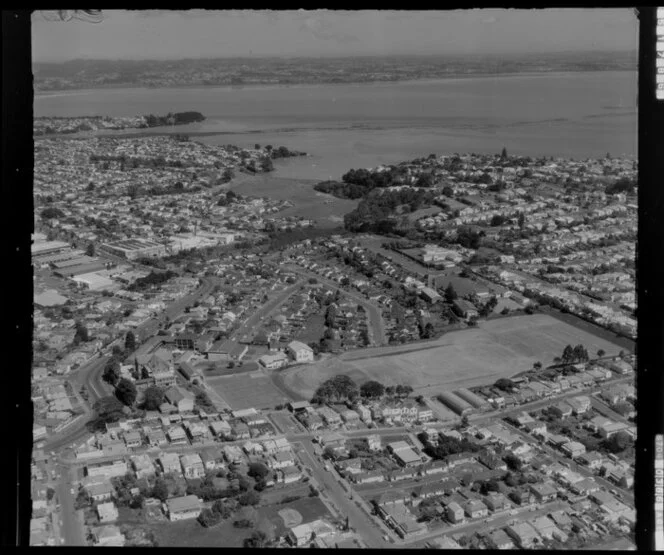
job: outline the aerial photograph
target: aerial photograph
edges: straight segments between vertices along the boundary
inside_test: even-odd
[[[32,14],[34,178],[32,397],[33,405],[30,546],[442,549],[635,549],[636,311],[638,18],[630,8],[414,10],[363,10],[35,10]]]

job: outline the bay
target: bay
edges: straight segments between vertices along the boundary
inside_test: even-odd
[[[606,71],[485,76],[386,83],[149,89],[145,88],[124,88],[58,92],[35,96],[34,116],[76,116],[97,115],[128,116],[196,110],[206,115],[206,121],[192,125],[145,130],[145,134],[172,132],[191,134],[191,138],[212,144],[232,144],[244,147],[268,144],[306,151],[310,156],[277,161],[275,173],[241,181],[237,188],[249,195],[253,186],[261,196],[277,189],[286,194],[284,178],[298,180],[298,197],[307,208],[321,202],[320,194],[308,189],[308,182],[339,178],[349,169],[395,163],[423,156],[470,152],[496,154],[505,147],[510,154],[583,159],[607,154],[637,156],[637,71],[610,72]],[[124,132],[96,132],[100,135],[128,134]],[[351,206],[339,205],[339,214]]]

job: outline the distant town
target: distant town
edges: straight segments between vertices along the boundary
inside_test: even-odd
[[[46,91],[119,87],[239,86],[250,85],[279,85],[381,82],[499,74],[623,70],[635,71],[637,66],[637,52],[602,52],[594,51],[585,53],[523,54],[508,56],[391,56],[340,58],[258,58],[222,58],[218,59],[129,61],[125,60],[74,60],[63,63],[34,63],[35,91]]]
[[[314,187],[328,199],[354,199],[358,203],[338,229],[323,229],[291,202],[236,193],[232,186],[245,177],[278,170],[279,159],[305,154],[275,145],[213,146],[176,134],[149,136],[36,136],[34,174],[35,224],[32,251],[34,274],[32,545],[170,546],[531,549],[630,546],[634,538],[635,320],[636,161],[620,157],[580,160],[521,157],[509,153],[432,155],[394,165],[355,169]],[[114,118],[35,121],[35,128],[55,135],[94,129],[150,126],[145,118]]]

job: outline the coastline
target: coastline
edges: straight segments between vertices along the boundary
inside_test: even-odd
[[[52,89],[42,91],[34,90],[34,100],[52,97],[91,94],[99,91],[142,90],[148,91],[159,90],[208,90],[212,89],[227,90],[267,89],[308,88],[317,88],[335,86],[392,86],[400,84],[424,84],[442,82],[448,83],[464,81],[470,79],[483,79],[490,80],[498,78],[533,78],[547,76],[560,76],[573,73],[578,74],[621,73],[627,72],[638,73],[638,69],[598,69],[594,70],[584,69],[577,70],[569,69],[570,70],[514,72],[460,74],[456,73],[432,78],[425,77],[372,81],[359,81],[315,83],[302,82],[285,84],[275,83],[251,83],[244,85],[218,84],[210,85],[193,84],[189,85],[166,85],[154,87],[148,87],[138,84],[128,84],[108,85],[90,88]]]

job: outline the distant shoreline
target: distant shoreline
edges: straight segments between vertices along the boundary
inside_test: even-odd
[[[91,94],[97,91],[107,91],[129,89],[140,89],[148,91],[161,90],[222,89],[226,90],[261,89],[273,88],[280,89],[299,87],[359,86],[369,86],[392,85],[403,83],[432,83],[444,81],[448,82],[472,79],[482,79],[553,76],[571,74],[618,72],[632,72],[638,74],[638,69],[584,69],[576,69],[550,71],[548,70],[539,71],[484,73],[457,73],[431,78],[426,77],[418,78],[366,81],[356,81],[320,83],[301,82],[297,83],[250,83],[241,85],[223,84],[204,85],[199,83],[188,85],[169,85],[150,87],[139,84],[116,84],[105,85],[93,88],[83,88],[35,90],[34,96],[35,100],[50,97],[86,94]]]

